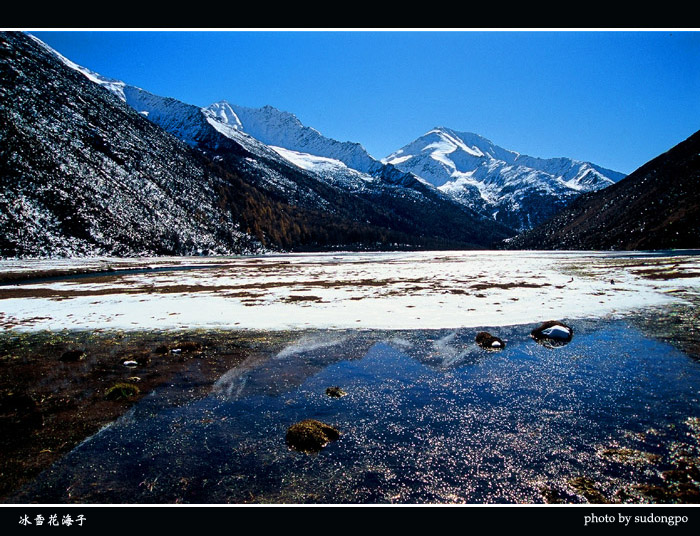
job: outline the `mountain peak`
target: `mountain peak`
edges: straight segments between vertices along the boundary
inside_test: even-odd
[[[473,132],[467,131],[458,131],[452,128],[444,126],[436,126],[430,132],[436,132],[450,136],[458,137],[463,141],[472,141],[476,143],[481,143],[494,144],[490,140],[480,135]]]
[[[212,118],[221,123],[228,125],[237,130],[243,130],[242,123],[229,102],[225,100],[221,100],[203,109],[203,111],[207,116]]]
[[[413,173],[468,206],[516,229],[527,229],[550,216],[580,193],[596,190],[608,186],[621,179],[624,175],[595,165],[566,158],[543,159],[528,156],[500,147],[481,135],[460,131],[443,126],[437,126],[382,161],[393,165],[402,171]]]
[[[444,126],[436,126],[412,142],[385,158],[383,162],[396,165],[400,168],[407,162],[421,155],[428,157],[453,171],[457,171],[459,167],[455,159],[462,161],[465,157],[469,160],[477,159],[479,161],[496,158],[510,162],[516,157],[517,153],[504,150],[482,136],[469,132],[460,132]],[[438,187],[448,181],[446,177],[440,178],[428,172],[432,177],[422,177]],[[464,165],[470,169],[478,164],[474,161],[470,161]],[[422,176],[419,172],[415,174]]]

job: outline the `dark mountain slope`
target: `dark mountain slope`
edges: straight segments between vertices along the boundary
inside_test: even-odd
[[[125,255],[154,254],[230,253],[258,250],[259,244],[241,231],[239,222],[222,201],[228,194],[240,197],[236,190],[243,185],[219,175],[202,156],[146,120],[104,90],[60,63],[35,42],[23,34],[10,32],[0,35],[0,197],[0,256],[25,256],[99,254]]]
[[[700,130],[670,150],[647,163],[619,182],[600,191],[583,195],[549,221],[509,242],[508,247],[512,249],[574,249],[589,250],[601,249],[630,250],[667,249],[691,249],[700,247]]]

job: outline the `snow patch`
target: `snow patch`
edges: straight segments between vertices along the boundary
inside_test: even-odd
[[[571,331],[566,326],[557,325],[546,329],[542,331],[542,334],[548,337],[556,339],[561,339],[565,340],[569,339],[571,335]]]

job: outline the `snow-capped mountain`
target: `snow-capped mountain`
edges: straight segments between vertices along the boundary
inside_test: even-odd
[[[202,109],[171,98],[155,95],[145,90],[99,74],[75,63],[52,50],[68,66],[85,75],[88,79],[105,88],[151,121],[157,124],[192,147],[219,149],[221,139],[212,133],[212,128],[223,137],[233,141],[252,153],[265,155],[268,159],[277,160],[281,158],[299,168],[309,172],[329,184],[355,192],[367,188],[371,182],[376,187],[382,187],[377,181],[383,179],[388,183],[400,183],[404,186],[417,182],[415,177],[410,177],[371,157],[359,143],[341,142],[324,136],[315,129],[304,126],[293,114],[268,106],[258,109],[232,105],[225,101],[220,101]],[[268,173],[257,173],[266,176],[266,185],[279,188],[280,192],[293,188],[293,184],[280,175],[273,177]],[[323,208],[324,202],[317,199],[318,207]],[[409,195],[413,192],[403,192]]]
[[[358,193],[366,193],[389,186],[404,188],[396,191],[402,196],[427,196],[449,202],[454,200],[413,174],[402,171],[389,164],[384,163],[370,156],[361,144],[353,142],[342,142],[325,136],[315,129],[303,125],[295,115],[268,105],[261,108],[252,108],[234,105],[223,100],[202,109],[211,125],[225,135],[231,137],[245,133],[262,142],[289,162],[321,178],[329,184]]]
[[[359,144],[344,143],[324,137],[317,131],[305,126],[292,114],[280,111],[270,106],[257,109],[234,106],[225,101],[220,101],[202,109],[203,113],[210,125],[226,137],[237,140],[242,136],[247,136],[263,144],[288,162],[319,177],[328,184],[350,191],[356,192],[372,186],[378,179],[367,172],[359,169],[378,171],[382,167],[381,163],[373,160]]]
[[[338,160],[298,153],[279,147],[272,147],[246,132],[232,107],[223,101],[203,108],[174,99],[153,94],[143,89],[102,75],[75,63],[56,52],[52,51],[67,65],[108,90],[143,116],[191,146],[211,153],[221,151],[230,159],[232,153],[246,152],[247,158],[237,163],[239,168],[249,171],[250,179],[257,184],[275,192],[279,197],[291,200],[297,205],[333,212],[332,205],[314,183],[321,177],[329,184],[358,190],[372,177],[349,168]],[[305,128],[290,114],[268,108],[265,115],[278,119],[267,126],[267,130],[274,130],[273,125],[286,122],[298,124],[300,128]],[[314,174],[312,181],[301,181],[300,177],[290,178],[290,174],[283,169],[278,173],[270,165],[283,168],[289,164]],[[265,121],[254,122],[247,120],[252,130],[258,133],[265,130]],[[254,110],[250,109],[247,117],[254,116]],[[239,150],[230,145],[230,141],[235,142]]]
[[[432,130],[382,160],[403,171],[413,173],[471,208],[519,231],[529,229],[547,219],[582,193],[601,189],[611,185],[623,178],[625,174],[602,168],[590,163],[564,158],[543,159],[524,155],[500,147],[476,134],[457,131],[440,126]]]
[[[289,161],[322,177],[330,183],[352,189],[367,188],[373,178],[391,176],[402,181],[403,185],[418,189],[431,185],[450,198],[479,213],[517,231],[527,230],[546,220],[582,193],[601,189],[623,178],[623,174],[588,163],[565,158],[542,159],[503,149],[477,134],[464,133],[445,128],[436,128],[381,161],[373,159],[359,143],[337,141],[326,137],[316,130],[302,124],[295,115],[267,106],[260,108],[248,108],[220,101],[204,109],[212,125],[238,132],[244,132],[265,143]],[[420,186],[415,179],[427,182]]]
[[[71,66],[110,90],[135,109],[192,146],[204,146],[204,120],[221,134],[254,151],[272,150],[288,162],[320,178],[328,184],[354,193],[365,192],[391,184],[406,187],[402,194],[415,196],[419,192],[455,201],[483,216],[516,231],[527,230],[546,220],[583,192],[598,190],[614,183],[625,175],[595,165],[566,158],[540,159],[504,149],[477,135],[437,127],[381,161],[374,158],[358,143],[337,141],[302,123],[294,114],[271,107],[252,108],[235,105],[223,99],[199,111],[193,106],[153,95],[143,90],[99,75],[64,59]],[[280,176],[283,189],[291,186]]]
[[[338,159],[265,144],[241,129],[247,119],[238,125],[229,118],[222,122],[213,112],[166,97],[159,96],[80,67],[22,31],[0,33],[2,79],[0,83],[0,129],[3,189],[0,193],[0,256],[27,256],[101,254],[125,255],[148,254],[239,253],[264,248],[306,250],[313,249],[474,248],[492,247],[514,232],[477,214],[411,175],[379,162],[372,175],[350,168]]]

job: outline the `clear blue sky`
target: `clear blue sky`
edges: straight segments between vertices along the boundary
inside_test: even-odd
[[[634,31],[368,31],[29,31],[76,63],[152,92],[202,106],[224,99],[243,106],[258,107],[268,104],[293,113],[305,124],[334,139],[360,142],[374,157],[382,158],[436,126],[477,133],[506,148],[539,157],[569,156],[628,173],[700,129],[700,32],[672,30]]]

